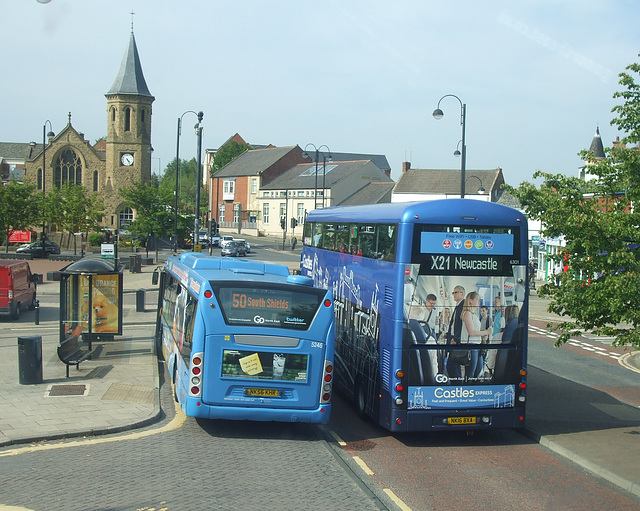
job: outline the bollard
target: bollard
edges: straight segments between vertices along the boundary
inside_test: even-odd
[[[39,325],[39,315],[40,311],[39,304],[39,300],[36,300],[35,303],[35,325]]]
[[[143,289],[138,289],[136,292],[136,312],[144,312],[145,310],[145,290]]]

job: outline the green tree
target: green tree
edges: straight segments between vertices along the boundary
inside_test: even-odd
[[[27,184],[20,183],[12,179],[4,186],[0,186],[0,232],[6,243],[6,250],[8,253],[8,240],[11,230],[16,229],[25,229],[37,221],[39,217],[38,207],[42,205],[42,196],[35,191],[35,186]]]
[[[610,122],[628,133],[617,146],[605,150],[605,158],[599,160],[585,150],[581,154],[593,179],[586,180],[538,171],[533,178],[543,178],[544,182],[538,189],[532,183],[521,183],[517,189],[509,188],[521,202],[528,217],[542,221],[544,235],[548,237],[564,236],[566,246],[555,260],[565,268],[558,286],[555,282],[544,284],[537,293],[552,298],[548,310],[566,318],[555,327],[562,332],[557,344],[562,344],[581,330],[588,330],[600,335],[616,336],[615,344],[640,347],[640,236],[640,211],[637,206],[640,198],[640,152],[637,147],[640,136],[640,89],[633,77],[640,72],[639,64],[633,64],[625,68],[631,73],[621,72],[619,82],[627,91],[614,93],[614,98],[623,98],[624,102],[612,110],[619,115]]]
[[[100,229],[100,222],[105,212],[105,206],[98,193],[89,193],[85,187],[80,185],[65,185],[60,188],[54,187],[47,195],[46,201],[49,214],[49,221],[70,234],[81,232],[86,233]],[[74,253],[77,253],[76,239],[74,235]]]
[[[154,236],[163,237],[171,236],[173,232],[173,210],[171,204],[173,197],[173,192],[163,188],[150,186],[137,182],[130,187],[120,189],[119,193],[127,205],[136,211],[136,216],[129,229],[134,234],[145,239],[152,232]]]
[[[252,147],[248,144],[241,144],[235,141],[231,141],[220,148],[215,155],[209,172],[213,175],[219,170],[233,160]]]
[[[188,237],[187,233],[192,229],[194,224],[195,202],[196,183],[197,163],[195,157],[189,161],[180,159],[178,187],[178,234],[179,238],[184,239]],[[175,198],[174,197],[174,192],[176,188],[176,158],[166,166],[165,172],[160,180],[159,185],[160,190],[165,194],[171,196],[169,206],[173,212]],[[200,198],[200,208],[206,210],[208,202],[207,198],[207,194],[201,191]]]

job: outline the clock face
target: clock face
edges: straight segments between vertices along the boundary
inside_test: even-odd
[[[134,159],[134,158],[133,154],[129,153],[124,153],[121,155],[121,159],[122,165],[129,166],[133,165]]]

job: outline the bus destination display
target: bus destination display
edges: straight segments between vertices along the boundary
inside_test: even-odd
[[[421,274],[461,274],[470,273],[493,274],[498,275],[511,273],[511,266],[514,262],[514,234],[491,233],[424,232],[420,232],[419,254],[415,254],[421,265]]]

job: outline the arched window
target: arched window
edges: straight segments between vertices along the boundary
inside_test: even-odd
[[[111,110],[112,116],[111,114],[112,119],[111,119],[113,123],[114,122],[116,121],[116,110],[113,106]]]
[[[93,173],[93,191],[96,192],[98,191],[98,173],[99,172],[95,171]]]
[[[67,184],[75,184],[80,185],[82,182],[82,163],[80,159],[72,149],[65,149],[55,161],[54,170],[54,184],[58,189]]]
[[[128,228],[134,219],[133,210],[130,208],[123,208],[119,214],[119,228],[124,229]]]
[[[124,112],[125,116],[124,123],[124,131],[127,132],[131,130],[131,109],[128,107],[126,107]]]

